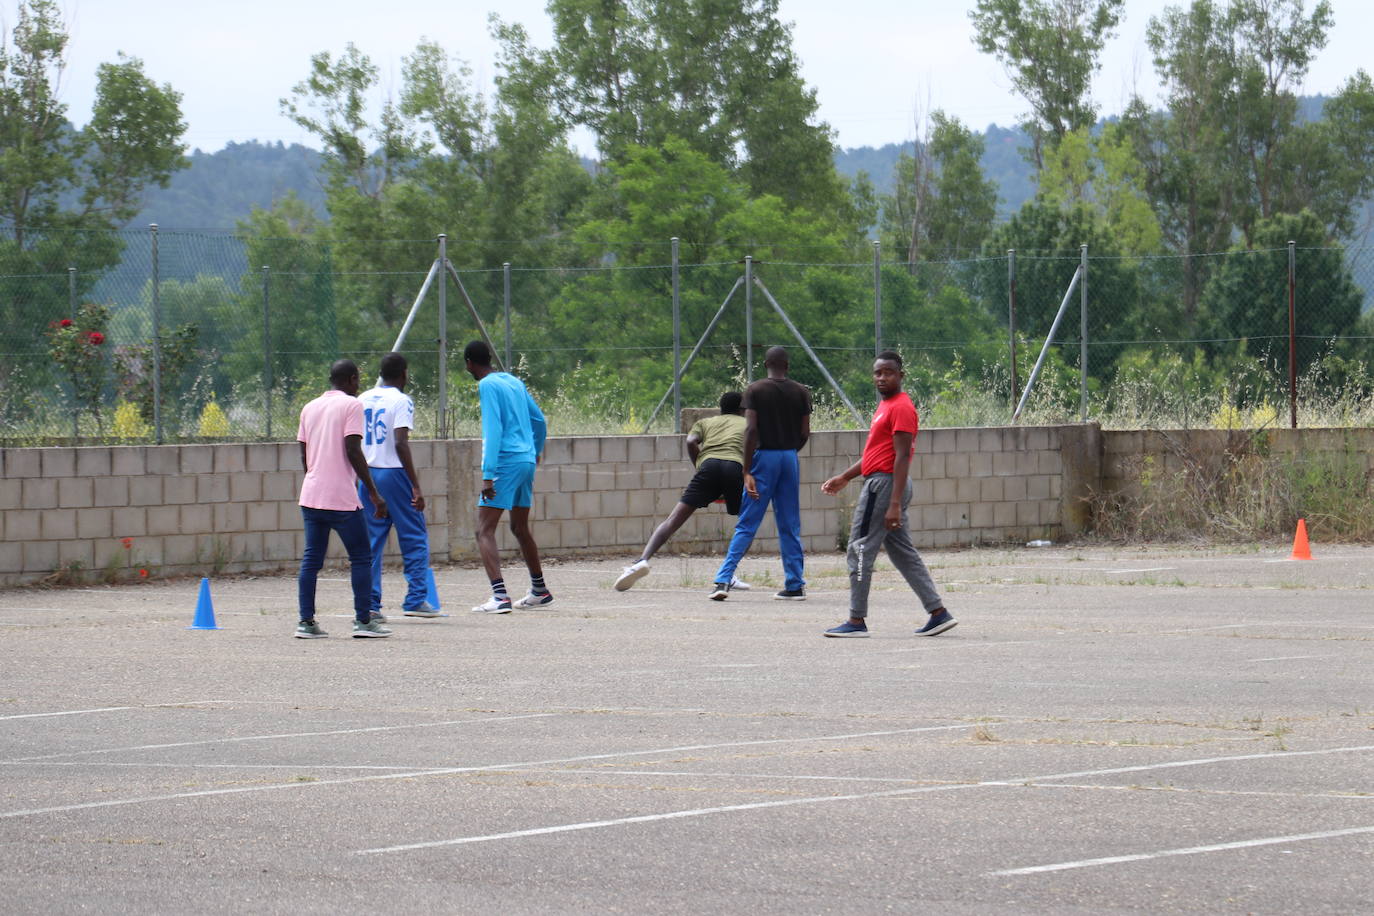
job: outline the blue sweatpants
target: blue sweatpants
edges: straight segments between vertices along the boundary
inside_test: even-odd
[[[800,534],[801,524],[799,502],[799,461],[795,450],[760,450],[754,452],[751,470],[759,497],[755,499],[744,493],[736,527],[724,560],[715,577],[716,582],[732,582],[737,566],[753,541],[767,509],[771,502],[778,534],[787,590],[800,590],[804,588],[804,558]]]
[[[388,518],[377,519],[371,511],[365,511],[372,552],[370,609],[378,612],[381,608],[382,557],[390,531],[395,529],[408,589],[402,606],[403,610],[413,610],[421,606],[427,598],[427,571],[429,566],[430,552],[424,515],[411,505],[412,487],[404,468],[371,468],[370,473],[388,508]],[[371,506],[365,489],[359,482],[360,500],[364,506]]]

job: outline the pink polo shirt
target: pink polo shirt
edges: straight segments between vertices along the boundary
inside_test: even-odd
[[[333,388],[305,405],[301,412],[297,439],[305,443],[307,471],[302,485],[299,503],[304,507],[331,510],[354,510],[362,508],[358,498],[356,475],[346,456],[344,441],[346,436],[364,434],[364,409],[361,401]]]

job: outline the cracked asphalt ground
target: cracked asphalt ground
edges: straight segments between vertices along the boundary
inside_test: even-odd
[[[874,580],[869,640],[820,637],[845,615],[846,579],[839,554],[808,557],[809,601],[770,601],[782,577],[776,556],[749,555],[740,573],[755,586],[720,603],[705,600],[715,558],[661,556],[650,575],[624,594],[609,588],[625,559],[550,561],[546,574],[558,600],[547,609],[487,617],[466,610],[486,597],[480,569],[437,569],[447,619],[395,619],[391,640],[349,639],[348,586],[340,569],[327,570],[320,591],[325,640],[294,640],[294,576],[217,578],[211,585],[219,631],[190,630],[199,581],[0,591],[0,849],[0,897],[7,912],[398,913],[1194,912],[1349,913],[1374,909],[1374,548],[1315,544],[1313,562],[1288,561],[1286,544],[1251,549],[1066,547],[925,553],[959,626],[939,638],[913,638],[922,613],[886,560]],[[508,559],[508,581],[524,584],[523,570]],[[400,593],[399,575],[387,573],[387,597]]]

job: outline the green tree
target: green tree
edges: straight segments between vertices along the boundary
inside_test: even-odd
[[[882,196],[882,237],[885,247],[901,252],[910,264],[920,259],[947,259],[963,257],[970,251],[977,251],[990,231],[997,205],[997,185],[985,178],[981,164],[984,147],[983,137],[973,133],[958,120],[937,109],[931,116],[932,130],[924,142],[917,144],[915,155],[901,152],[894,170],[894,194]]]
[[[400,99],[384,104],[375,120],[369,118],[365,102],[379,86],[379,68],[352,44],[337,59],[325,52],[311,59],[311,75],[280,103],[289,117],[323,141],[330,225],[326,230],[341,277],[338,294],[349,306],[340,313],[341,330],[361,347],[384,349],[400,326],[435,255],[434,238],[440,231],[450,235],[449,258],[462,268],[531,256],[537,245],[496,240],[531,239],[559,233],[591,183],[562,138],[564,129],[550,111],[551,100],[527,80],[501,77],[494,106],[472,91],[469,66],[427,40],[403,60]],[[520,32],[506,32],[519,59]],[[500,295],[494,283],[487,291],[486,301]]]
[[[268,209],[255,208],[248,219],[239,223],[238,234],[245,242],[249,269],[240,282],[240,292],[213,311],[214,326],[229,325],[237,330],[223,340],[223,371],[229,383],[243,390],[260,389],[266,384],[289,395],[319,379],[323,368],[339,355],[331,244],[324,236],[322,224],[308,205],[291,194]],[[268,267],[268,328],[263,328],[263,266]],[[270,380],[265,378],[263,332],[269,334]]]
[[[1324,46],[1334,22],[1329,3],[1320,0],[1308,14],[1301,0],[1195,0],[1188,7],[1170,7],[1151,21],[1146,36],[1167,94],[1167,110],[1153,112],[1143,100],[1133,99],[1122,122],[1144,167],[1145,187],[1158,219],[1166,249],[1187,256],[1226,250],[1237,233],[1253,247],[1258,222],[1309,209],[1333,236],[1351,233],[1359,205],[1374,188],[1374,175],[1363,165],[1374,152],[1374,85],[1361,70],[1329,101],[1321,121],[1307,122],[1298,117],[1298,91],[1315,54]],[[1212,265],[1191,256],[1184,264],[1180,292],[1189,322],[1193,320]]]
[[[1228,351],[1236,340],[1252,355],[1263,356],[1286,373],[1288,350],[1288,240],[1295,241],[1295,307],[1298,372],[1303,373],[1332,349],[1335,338],[1353,334],[1360,317],[1364,294],[1356,284],[1341,249],[1333,247],[1320,220],[1308,210],[1298,214],[1281,214],[1255,224],[1253,249],[1237,245],[1216,270],[1202,297],[1202,310],[1207,324],[1208,350],[1215,355]]]
[[[694,148],[741,177],[755,196],[772,193],[790,206],[803,205],[815,210],[833,210],[845,206],[843,188],[832,163],[833,143],[829,125],[815,122],[816,92],[804,86],[792,48],[790,29],[778,19],[778,0],[551,0],[547,8],[553,22],[554,47],[541,53],[523,45],[515,56],[556,101],[560,114],[568,123],[587,126],[595,133],[603,158],[617,163],[633,148],[657,146],[673,136],[686,139]]]
[[[994,55],[1006,67],[1014,88],[1029,102],[1032,111],[1022,124],[1033,141],[1028,157],[1038,170],[1042,166],[1044,150],[1057,144],[1069,132],[1090,126],[1096,121],[1096,107],[1090,98],[1091,78],[1100,67],[1098,56],[1120,20],[1125,0],[978,0],[970,16],[975,29],[974,43],[982,52]]]
[[[112,231],[138,213],[144,193],[151,186],[166,186],[173,172],[185,166],[179,93],[146,77],[141,60],[126,57],[97,67],[95,104],[85,127],[72,126],[57,93],[65,73],[68,35],[56,0],[20,0],[16,23],[10,35],[0,35],[0,226],[0,276],[0,327],[28,330],[35,338],[51,317],[69,311],[68,267],[77,267],[77,296],[85,298],[103,270],[118,262],[122,244]],[[13,385],[18,377],[7,358],[0,359],[0,375]],[[70,230],[105,230],[77,236]]]
[[[1089,267],[1089,373],[1098,378],[1109,378],[1126,342],[1138,335],[1142,316],[1142,275],[1132,260],[1122,258],[1116,235],[1090,207],[1081,203],[1065,208],[1041,197],[1029,201],[1007,222],[996,229],[985,246],[987,256],[997,256],[1012,248],[1017,250],[1017,330],[1043,342],[1081,258],[1079,246],[1086,244],[1091,259]],[[1070,352],[1065,354],[1067,363],[1077,366],[1080,358],[1075,345],[1081,340],[1078,295],[1076,291],[1057,335],[1057,342]],[[979,276],[977,288],[985,308],[1000,321],[1006,310],[1006,279]]]
[[[1119,124],[1108,124],[1095,137],[1085,128],[1068,133],[1046,156],[1044,166],[1038,176],[1039,195],[1048,203],[1062,207],[1087,206],[1109,228],[1118,240],[1120,250],[1126,255],[1146,255],[1159,253],[1161,244],[1161,230],[1146,193],[1144,168],[1135,154],[1132,140]]]

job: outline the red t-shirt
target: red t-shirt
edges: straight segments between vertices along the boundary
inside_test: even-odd
[[[861,459],[861,474],[865,476],[875,472],[893,473],[895,466],[895,452],[892,435],[897,432],[909,432],[912,436],[912,453],[919,422],[915,406],[906,392],[901,391],[891,397],[881,400],[875,412]]]

